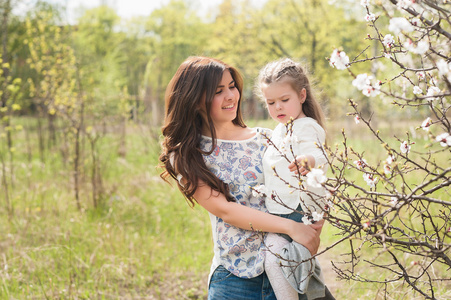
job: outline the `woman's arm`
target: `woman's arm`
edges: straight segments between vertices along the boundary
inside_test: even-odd
[[[200,182],[194,196],[197,202],[208,211],[214,215],[222,219],[227,223],[240,228],[248,230],[257,230],[265,232],[270,232],[287,234],[295,241],[305,246],[310,251],[312,255],[317,253],[320,241],[320,235],[323,222],[318,222],[312,225],[307,225],[273,215],[233,202],[228,202],[223,194],[213,190],[203,182]]]

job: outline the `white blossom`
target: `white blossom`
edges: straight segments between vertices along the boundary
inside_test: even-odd
[[[398,198],[396,197],[391,197],[391,199],[390,204],[395,207],[397,206],[398,202]]]
[[[370,75],[366,75],[368,74],[364,73],[356,76],[356,77],[352,82],[353,85],[359,90],[361,90],[364,95],[370,97],[378,95],[380,92],[380,82],[379,82],[374,85],[371,84],[371,80],[374,78]]]
[[[332,201],[328,200],[327,201],[325,206],[325,210],[328,211],[332,211],[330,210],[334,209],[334,203]]]
[[[252,194],[254,197],[258,197],[264,195],[268,195],[268,190],[265,185],[261,184],[261,185],[252,188]]]
[[[362,225],[365,230],[369,228],[370,224],[370,222],[368,221],[366,221],[362,223]]]
[[[407,33],[410,32],[412,32],[414,29],[413,25],[405,18],[401,17],[397,17],[399,18],[394,18],[390,19],[390,21],[388,29],[396,35],[397,35],[403,31]]]
[[[378,178],[373,176],[373,174],[368,173],[364,173],[366,174],[363,174],[363,177],[366,183],[371,187],[375,187],[376,181],[377,183]]]
[[[397,6],[400,10],[401,8],[405,9],[410,8],[413,4],[416,1],[408,0],[398,0]]]
[[[354,163],[359,170],[364,169],[367,165],[367,164],[366,160],[362,158],[362,159],[354,161]]]
[[[449,72],[450,74],[451,68],[451,62],[449,63],[447,63],[444,59],[440,59],[436,64],[440,76],[446,76]]]
[[[392,170],[390,165],[386,163],[385,165],[384,163],[384,173],[388,175],[391,174],[391,170]]]
[[[357,89],[361,90],[365,88],[367,86],[371,84],[371,82],[372,76],[369,76],[365,73],[355,76],[357,77],[352,81],[352,85],[353,85],[358,88]]]
[[[386,160],[387,165],[388,164],[392,164],[393,163],[395,159],[393,155],[389,155]]]
[[[429,51],[429,42],[423,40],[418,42],[416,46],[414,44],[409,38],[404,44],[403,46],[409,51],[415,54],[419,54],[421,55],[427,52],[428,49]]]
[[[302,222],[306,225],[311,225],[312,223],[308,216],[303,216],[302,218]]]
[[[414,86],[413,88],[413,92],[415,95],[419,95],[422,94],[422,89],[418,86]]]
[[[450,134],[445,132],[436,137],[436,141],[440,142],[440,145],[444,147],[451,146],[451,136]]]
[[[376,18],[376,16],[372,13],[370,13],[366,15],[365,18],[365,19],[367,22],[371,22],[375,20]]]
[[[369,6],[370,2],[370,0],[361,0],[360,3],[361,5],[365,7]]]
[[[411,22],[412,25],[416,26],[420,26],[422,24],[420,20],[421,19],[416,18],[412,18],[410,22]]]
[[[391,59],[392,57],[390,53],[384,53],[384,57],[388,59]]]
[[[426,53],[429,49],[429,42],[425,40],[424,40],[417,42],[417,47],[415,49],[414,53],[418,54],[422,54]]]
[[[378,86],[368,86],[362,90],[362,92],[365,96],[369,97],[373,97],[378,95],[379,93],[380,95],[380,87]]]
[[[357,115],[355,115],[354,120],[356,124],[359,124],[360,122],[360,117]]]
[[[407,141],[403,141],[401,144],[400,149],[400,151],[404,154],[408,153],[410,151],[411,147],[408,143]]]
[[[339,70],[343,70],[349,67],[346,65],[349,64],[349,58],[344,51],[341,51],[337,49],[335,49],[331,55],[330,60],[329,59],[330,63],[331,66],[336,68]]]
[[[315,168],[312,168],[310,172],[306,174],[307,179],[306,180],[306,184],[309,186],[317,188],[321,187],[323,183],[327,182],[327,178],[324,174],[323,170]]]
[[[331,191],[330,191],[326,189],[325,192],[325,198],[328,199],[332,198],[333,195],[332,195]],[[334,204],[330,201],[329,200],[327,204],[330,208],[331,204]]]
[[[383,43],[385,46],[390,47],[390,48],[394,46],[395,41],[394,37],[390,34],[388,34],[384,36]]]
[[[418,72],[417,74],[419,79],[421,80],[425,78],[425,73],[423,72]]]
[[[313,221],[319,221],[323,219],[324,213],[322,212],[320,213],[316,212],[312,212]]]
[[[438,98],[436,97],[432,97],[437,95],[441,92],[439,88],[434,86],[432,86],[428,88],[426,96],[431,97],[426,100],[431,101],[433,100]]]
[[[421,127],[423,130],[428,131],[429,131],[429,128],[432,123],[432,121],[430,117],[429,117],[423,121]]]

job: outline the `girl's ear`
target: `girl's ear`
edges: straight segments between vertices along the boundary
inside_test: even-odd
[[[299,98],[302,105],[305,102],[306,98],[306,89],[304,88],[300,91],[299,96]]]

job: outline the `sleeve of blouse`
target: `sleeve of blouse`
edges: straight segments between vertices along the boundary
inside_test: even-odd
[[[325,142],[325,132],[323,128],[319,125],[315,123],[311,123],[295,128],[297,137],[299,142],[296,148],[297,149],[296,154],[299,155],[304,155],[308,154],[312,155],[315,159],[315,168],[318,168],[327,164],[327,160],[324,152],[322,147]]]

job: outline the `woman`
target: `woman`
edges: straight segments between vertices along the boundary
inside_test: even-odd
[[[163,127],[163,152],[160,157],[165,169],[162,176],[165,180],[169,177],[177,179],[179,188],[191,205],[198,203],[209,212],[212,226],[214,246],[214,256],[209,281],[209,299],[276,299],[263,269],[265,247],[261,232],[271,232],[287,234],[294,240],[303,245],[313,254],[317,253],[322,222],[308,226],[291,220],[268,214],[265,207],[263,198],[253,195],[250,187],[263,184],[262,157],[266,148],[266,140],[261,137],[260,132],[269,132],[260,128],[249,128],[243,122],[240,105],[243,83],[242,77],[236,69],[218,60],[205,57],[189,57],[181,65],[167,87],[165,99],[165,123]]]

